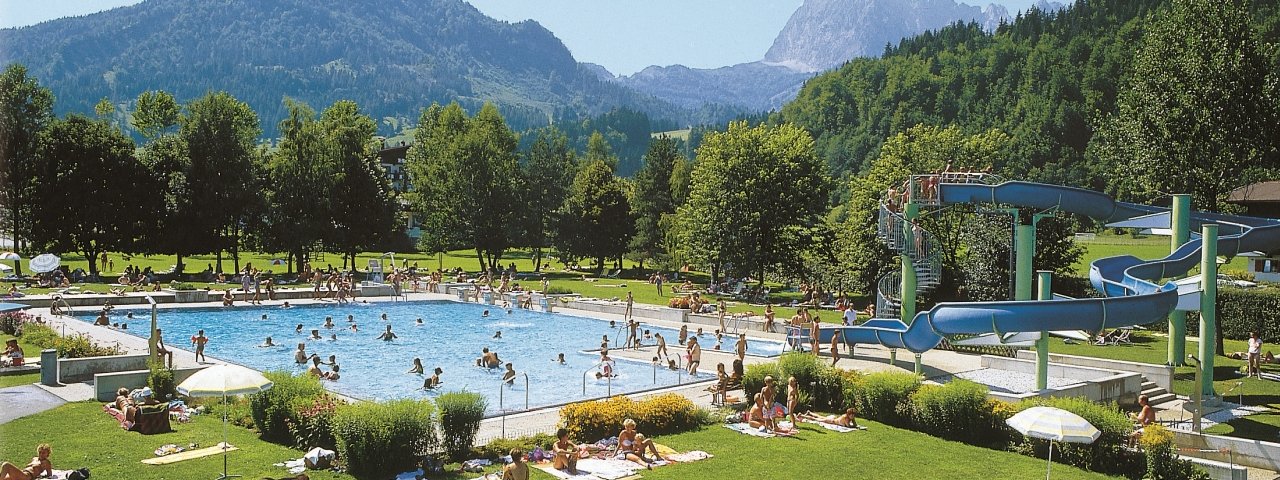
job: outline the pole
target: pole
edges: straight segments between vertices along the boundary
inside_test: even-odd
[[[1218,271],[1217,264],[1217,254],[1218,224],[1204,224],[1202,228],[1202,254],[1200,271],[1202,276],[1199,355],[1201,366],[1201,391],[1210,397],[1214,396],[1213,383],[1213,374],[1216,339],[1216,295],[1217,291],[1216,280]]]
[[[904,206],[903,213],[902,235],[903,241],[902,254],[900,255],[901,269],[900,300],[900,320],[905,324],[910,325],[915,317],[916,309],[917,278],[913,258],[922,253],[917,251],[914,224],[919,215],[919,205],[913,201],[916,197],[912,196]],[[896,349],[890,349],[890,364],[896,364]],[[916,370],[920,369],[919,361],[917,361]]]
[[[1032,300],[1032,284],[1033,278],[1032,264],[1035,248],[1035,228],[1033,219],[1027,218],[1028,224],[1018,223],[1015,228],[1015,284],[1014,299],[1019,301]],[[1015,216],[1015,221],[1021,220]]]
[[[1042,391],[1047,389],[1047,383],[1049,356],[1049,331],[1041,330],[1039,338],[1035,341],[1037,366],[1036,381],[1036,389]],[[1037,298],[1040,300],[1052,300],[1051,284],[1052,280],[1052,271],[1038,271],[1038,293]]]
[[[1184,194],[1173,194],[1170,225],[1171,233],[1170,252],[1172,253],[1188,241],[1190,232],[1189,226],[1190,214],[1190,195]],[[1175,310],[1169,314],[1169,325],[1168,364],[1176,366],[1183,365],[1185,360],[1186,312]]]
[[[1046,480],[1050,479],[1053,448],[1054,442],[1050,439],[1050,443],[1047,463],[1046,474]]]

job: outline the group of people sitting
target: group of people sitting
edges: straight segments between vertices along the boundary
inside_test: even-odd
[[[16,367],[25,365],[25,358],[24,353],[16,338],[11,338],[6,341],[3,356],[0,360],[0,367]]]

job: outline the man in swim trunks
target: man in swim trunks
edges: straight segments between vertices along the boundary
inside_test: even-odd
[[[487,368],[497,368],[501,363],[497,356],[496,352],[491,352],[487,346],[482,349],[482,356],[476,360],[476,365]]]
[[[40,444],[37,448],[37,456],[33,458],[25,467],[19,468],[15,465],[8,462],[0,463],[0,479],[7,480],[32,480],[46,476],[51,475],[52,471],[51,461],[49,459],[51,452],[51,446],[48,444]]]

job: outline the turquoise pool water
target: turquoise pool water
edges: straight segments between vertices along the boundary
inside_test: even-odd
[[[468,390],[488,396],[490,414],[499,412],[499,390],[503,370],[479,368],[473,364],[485,346],[497,352],[502,362],[513,362],[516,372],[528,375],[529,408],[605,396],[610,385],[593,377],[602,335],[608,335],[612,346],[619,332],[603,320],[517,309],[510,313],[488,305],[489,317],[482,316],[485,305],[431,301],[335,305],[210,308],[160,310],[157,321],[169,346],[192,350],[189,339],[201,328],[209,338],[206,354],[261,370],[305,371],[305,366],[293,363],[297,343],[306,343],[306,352],[319,354],[323,359],[335,354],[343,376],[338,381],[325,383],[334,391],[357,398],[376,399],[433,397],[444,391]],[[617,394],[714,378],[715,364],[702,366],[696,379],[660,367],[656,379],[651,363],[617,360],[611,391]],[[417,356],[428,373],[438,366],[444,370],[442,388],[430,391],[419,390],[426,376],[406,373]],[[526,389],[522,375],[514,386],[504,387],[502,404],[507,409],[524,409]],[[749,339],[749,355],[772,356],[782,353],[781,342]],[[644,324],[640,327],[663,335],[673,356],[684,353],[675,330]],[[128,332],[143,337],[150,314],[136,310]],[[389,342],[375,339],[389,324],[399,338]],[[699,339],[705,351],[714,349],[715,337],[706,333]],[[126,310],[113,311],[112,322],[125,321]],[[721,349],[732,350],[735,339],[726,335]],[[272,337],[276,347],[259,347],[268,335]],[[323,340],[308,339],[311,329],[318,329]],[[325,316],[333,317],[334,329],[324,328]],[[347,316],[351,315],[359,331],[351,331]],[[586,391],[583,395],[583,373],[589,370]],[[565,354],[566,365],[554,361],[559,353]],[[296,325],[303,324],[303,333],[295,333]],[[501,339],[492,337],[501,330]],[[421,327],[414,321],[423,318]]]

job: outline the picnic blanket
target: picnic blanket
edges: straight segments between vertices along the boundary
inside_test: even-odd
[[[571,475],[567,471],[554,469],[551,463],[540,464],[535,467],[559,479],[566,480],[616,480],[637,477],[637,471],[642,468],[637,464],[627,460],[586,458],[578,461],[577,465],[578,475]]]
[[[743,422],[741,423],[734,423],[724,424],[725,427],[738,432],[753,436],[764,438],[769,438],[781,436],[785,437],[794,435],[794,425],[789,422],[779,422],[778,426],[783,429],[791,431],[781,432],[776,432],[764,431],[760,429],[751,427],[748,423]]]
[[[186,460],[205,457],[222,453],[224,448],[222,448],[223,442],[216,446],[191,450],[159,457],[150,458],[142,460],[141,463],[151,465],[161,465],[170,464]],[[232,445],[227,445],[226,451],[234,451],[239,449]]]
[[[815,424],[823,428],[841,433],[845,433],[854,431],[859,430],[866,430],[866,427],[861,426],[853,427],[847,427],[839,425],[829,423],[821,422],[812,422]]]

